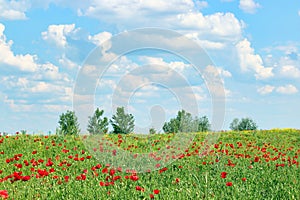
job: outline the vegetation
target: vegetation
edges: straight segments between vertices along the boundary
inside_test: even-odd
[[[111,124],[113,128],[113,133],[120,134],[125,134],[132,133],[134,129],[134,118],[132,114],[126,114],[124,110],[124,107],[118,107],[116,111],[116,114],[112,116],[112,118],[110,121]]]
[[[69,109],[66,113],[62,113],[59,118],[59,127],[57,130],[58,134],[63,135],[78,135],[80,131],[79,126],[78,120],[76,116],[74,111],[69,111]]]
[[[208,118],[205,116],[198,118],[197,117],[194,119],[191,114],[185,111],[186,110],[180,110],[182,111],[178,111],[176,118],[172,118],[169,122],[165,122],[163,129],[165,133],[171,133],[186,132],[184,133],[193,132],[204,132],[209,130],[210,126],[210,124]]]
[[[252,130],[257,130],[258,126],[256,124],[252,119],[248,118],[243,118],[240,120],[237,118],[236,118],[231,122],[230,127],[230,129],[235,131]]]
[[[156,132],[155,127],[154,129],[153,127],[149,129],[149,134],[156,134]]]
[[[169,145],[175,134],[157,134],[146,137],[140,137],[129,135],[107,134],[95,142],[113,144],[110,149],[104,149],[112,154],[122,149],[134,155],[126,158],[134,160],[142,153],[148,154],[151,162],[161,163],[146,173],[138,173],[123,166],[115,167],[108,163],[97,159],[96,153],[102,151],[98,147],[96,152],[88,152],[82,140],[78,137],[65,136],[59,142],[56,135],[46,136],[17,135],[0,137],[0,197],[17,200],[30,199],[154,199],[280,199],[300,199],[300,130],[279,130],[267,131],[249,131],[237,132],[233,131],[221,133],[219,138],[206,148],[205,138],[209,137],[209,133],[197,133],[192,142],[179,152],[176,146]],[[174,150],[177,154],[160,156],[160,150],[171,149],[170,153]],[[167,158],[172,160],[166,165]]]
[[[104,112],[104,110],[99,110],[101,109],[97,108],[94,113],[92,117],[89,117],[89,122],[87,130],[90,134],[100,134],[107,133],[108,129],[109,122],[108,121],[107,117],[104,117],[102,120],[102,116]]]

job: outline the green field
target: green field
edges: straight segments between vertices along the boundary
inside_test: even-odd
[[[145,173],[137,173],[125,167],[112,167],[107,163],[96,159],[98,153],[89,152],[79,137],[68,136],[64,137],[56,136],[38,136],[26,135],[0,136],[0,190],[6,190],[9,195],[8,199],[148,199],[152,198],[157,199],[300,199],[300,171],[299,167],[300,155],[300,131],[289,129],[280,130],[237,132],[221,132],[220,137],[206,148],[205,139],[209,133],[197,133],[186,149],[177,150],[176,156],[168,156],[168,165],[163,166],[164,158],[159,161],[163,164]],[[152,159],[158,159],[155,153],[164,149],[177,148],[169,145],[175,136],[174,134],[155,134],[148,137],[139,137],[135,135],[123,135],[109,134],[102,138],[103,142],[111,142],[113,148],[125,150],[133,154],[148,153],[152,152]]]

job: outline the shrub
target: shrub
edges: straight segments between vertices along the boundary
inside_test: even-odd
[[[258,126],[257,125],[252,119],[248,118],[243,118],[240,120],[236,118],[231,122],[230,126],[230,130],[231,129],[235,131],[252,130],[257,130]]]
[[[127,134],[133,132],[134,128],[134,118],[132,114],[126,114],[124,110],[124,107],[118,107],[115,114],[110,121],[111,124],[113,128],[113,133],[120,134]]]
[[[78,120],[76,116],[74,111],[69,111],[69,109],[66,113],[62,113],[59,118],[59,127],[57,130],[58,134],[67,135],[78,135],[80,131],[79,126]]]
[[[165,133],[169,133],[188,132],[194,132],[199,131],[199,128],[204,129],[205,129],[204,124],[206,127],[206,118],[194,119],[193,119],[192,115],[184,110],[180,110],[182,111],[178,111],[176,118],[172,118],[169,122],[165,122],[163,129]]]
[[[108,129],[108,125],[109,123],[107,118],[105,116],[103,119],[101,118],[104,112],[104,110],[99,110],[99,108],[97,108],[94,113],[92,117],[90,115],[89,120],[89,122],[87,130],[90,134],[100,134],[107,133]]]
[[[200,119],[196,118],[197,125],[198,123],[198,127],[197,131],[200,132],[206,132],[210,130],[210,125],[211,127],[209,120],[207,116],[202,116],[204,117],[198,118]]]

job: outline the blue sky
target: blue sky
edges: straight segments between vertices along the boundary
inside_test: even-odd
[[[23,129],[33,132],[53,132],[58,125],[58,117],[62,112],[73,109],[73,95],[78,73],[83,69],[91,53],[98,46],[113,55],[114,38],[120,33],[127,32],[138,28],[153,27],[177,31],[202,47],[215,65],[204,69],[217,70],[224,85],[226,107],[222,129],[228,129],[233,118],[249,117],[255,120],[261,129],[280,128],[300,128],[300,2],[296,0],[287,1],[231,0],[199,1],[194,0],[176,0],[172,1],[160,0],[149,1],[145,0],[130,0],[126,1],[114,0],[102,0],[70,1],[62,0],[30,1],[26,0],[14,1],[0,0],[0,132],[14,132]],[[182,108],[178,96],[185,96],[190,88],[197,102],[198,116],[208,115],[212,119],[212,96],[205,82],[188,61],[172,53],[159,50],[149,50],[143,49],[122,55],[112,62],[103,76],[98,81],[94,96],[95,102],[94,107],[99,107],[105,110],[105,115],[110,118],[116,106],[124,106],[135,116],[137,125],[144,127],[154,126],[159,130],[163,121],[175,116],[178,110]],[[141,66],[152,66],[155,73],[161,72],[150,82],[150,74]],[[189,82],[189,88],[179,84],[179,77],[184,77]],[[131,98],[121,101],[119,97],[125,94]],[[167,81],[160,84],[159,80]],[[101,46],[106,41],[106,46]],[[179,91],[176,97],[175,91]]]

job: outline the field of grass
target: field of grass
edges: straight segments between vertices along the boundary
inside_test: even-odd
[[[184,150],[171,145],[174,134],[157,134],[146,137],[139,137],[135,135],[107,135],[99,141],[93,141],[99,145],[106,143],[112,147],[107,150],[101,148],[90,151],[79,137],[41,136],[24,135],[6,136],[0,136],[0,199],[8,195],[8,199],[285,199],[300,199],[300,170],[299,166],[300,156],[300,130],[284,129],[286,130],[277,130],[246,132],[222,132],[212,144],[206,142],[208,133],[197,133]],[[95,158],[101,158],[101,153],[113,156],[121,149],[134,155],[131,161],[143,153],[147,154],[149,159],[159,161],[154,168],[150,168],[144,173],[139,173],[124,166],[113,166],[105,160]],[[177,149],[172,153],[160,158],[161,152],[165,149]]]

